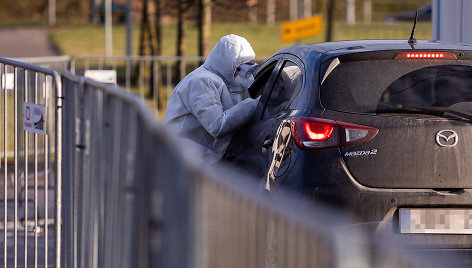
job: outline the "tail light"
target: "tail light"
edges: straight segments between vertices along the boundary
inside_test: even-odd
[[[362,143],[373,139],[377,134],[379,130],[376,128],[354,124],[317,118],[295,118],[291,120],[291,127],[294,138],[298,146],[303,149],[312,150],[334,148],[348,146]]]

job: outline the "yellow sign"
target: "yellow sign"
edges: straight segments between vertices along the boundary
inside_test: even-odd
[[[316,35],[322,32],[322,15],[316,15],[311,17],[288,22],[282,24],[281,29],[281,39],[286,42],[295,40]]]

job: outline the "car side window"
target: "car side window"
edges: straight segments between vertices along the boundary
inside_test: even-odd
[[[249,93],[252,98],[256,98],[262,95],[262,93],[264,90],[271,74],[273,70],[276,65],[277,61],[274,61],[268,65],[256,75],[255,80],[253,84],[249,89]]]
[[[277,76],[276,81],[271,91],[264,113],[265,118],[274,116],[280,113],[286,109],[291,103],[300,89],[303,81],[302,76],[302,71],[297,65],[290,61],[286,61],[283,65],[282,69]]]

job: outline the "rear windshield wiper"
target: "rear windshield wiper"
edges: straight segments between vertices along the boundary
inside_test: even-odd
[[[415,107],[393,108],[380,109],[376,110],[377,115],[378,114],[385,113],[404,113],[421,114],[425,114],[438,116],[442,116],[446,113],[454,115],[458,117],[472,121],[472,114],[465,113],[457,110],[446,107],[436,107],[426,106],[424,107]]]

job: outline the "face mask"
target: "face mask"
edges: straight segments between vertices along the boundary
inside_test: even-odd
[[[246,89],[250,87],[254,81],[254,76],[252,74],[248,76],[250,77],[243,77],[238,75],[235,79],[235,82],[237,85]]]
[[[239,86],[245,88],[249,88],[252,84],[254,82],[254,78],[253,74],[258,66],[258,64],[247,63],[240,65],[238,68],[238,74],[235,79],[235,83]]]

